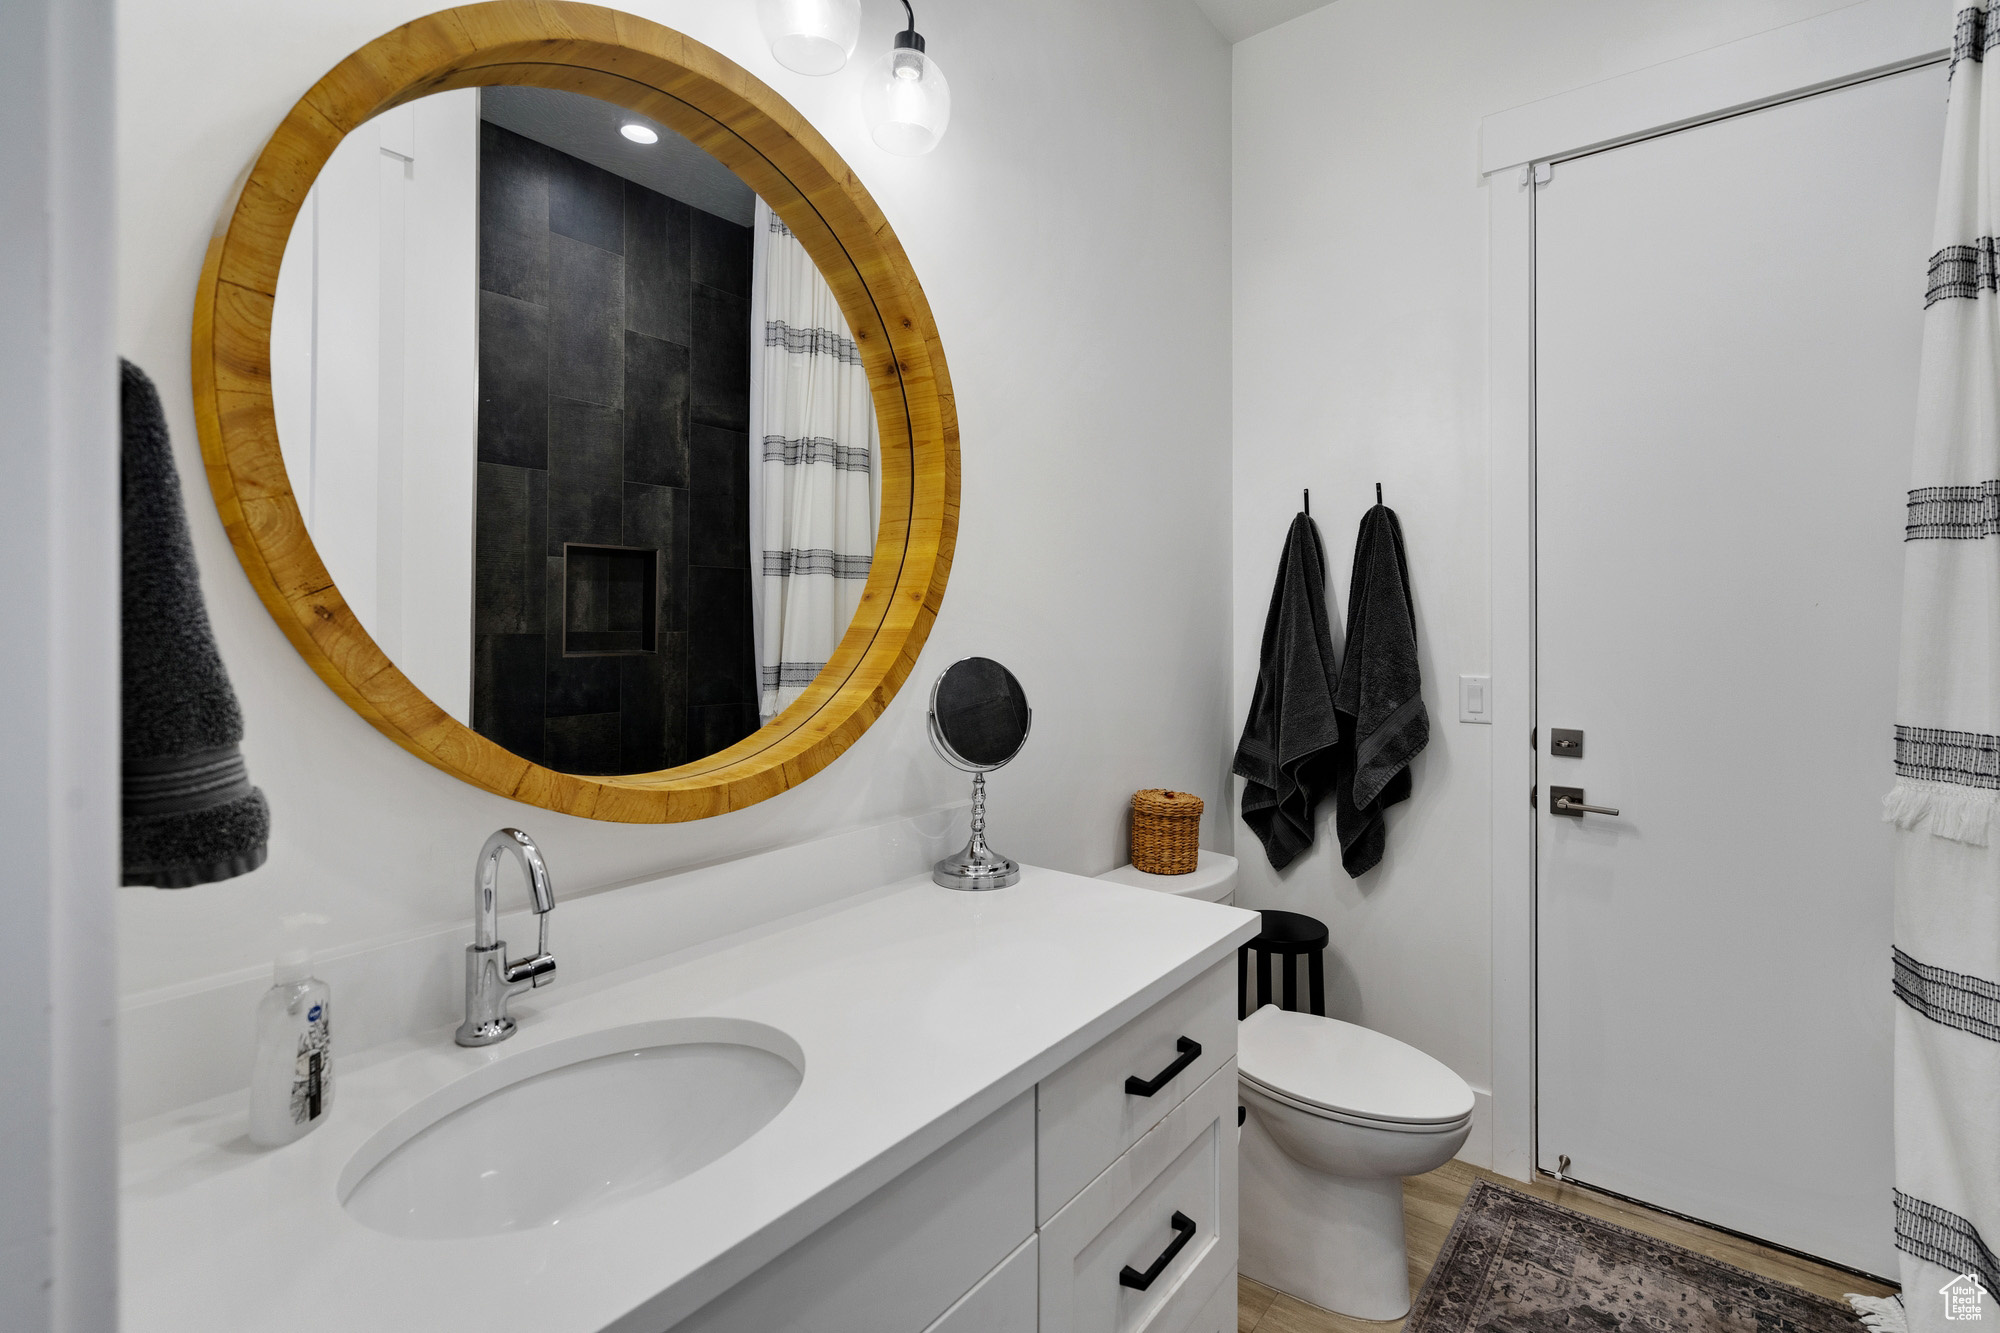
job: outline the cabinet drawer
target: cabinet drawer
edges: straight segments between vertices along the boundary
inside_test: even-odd
[[[1212,1300],[1217,1284],[1234,1278],[1237,1263],[1236,1066],[1232,1058],[1040,1229],[1040,1333],[1182,1333]],[[1125,1278],[1150,1279],[1140,1290]]]
[[[1038,1088],[1038,1220],[1046,1221],[1236,1053],[1235,964],[1233,958],[1216,966],[1044,1080]],[[1128,1078],[1155,1080],[1184,1056],[1178,1045],[1185,1038],[1198,1045],[1201,1052],[1147,1097],[1126,1091]]]

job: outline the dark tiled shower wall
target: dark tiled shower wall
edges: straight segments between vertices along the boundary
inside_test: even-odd
[[[479,384],[473,727],[516,754],[561,770],[582,773],[642,772],[668,767],[730,745],[757,726],[747,514],[750,231],[486,122],[481,128]],[[562,629],[564,543],[659,549],[655,650],[619,655],[565,656]]]

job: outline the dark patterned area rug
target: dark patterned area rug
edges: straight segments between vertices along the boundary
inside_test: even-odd
[[[1481,1180],[1471,1191],[1409,1316],[1404,1333],[1750,1333],[1867,1333],[1849,1306],[1768,1279],[1689,1250]]]

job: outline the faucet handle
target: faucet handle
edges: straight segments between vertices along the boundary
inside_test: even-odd
[[[538,987],[555,974],[557,966],[556,961],[545,949],[533,956],[508,962],[505,967],[503,977],[510,986],[517,986],[525,983],[532,987]]]
[[[525,982],[532,987],[539,987],[556,972],[556,961],[548,948],[549,922],[549,911],[537,909],[538,943],[536,953],[530,957],[508,962],[504,970],[505,979],[512,986]]]

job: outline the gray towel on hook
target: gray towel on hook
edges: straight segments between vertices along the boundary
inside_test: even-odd
[[[240,749],[243,720],[209,624],[161,404],[153,384],[137,366],[121,361],[123,873],[122,884],[183,888],[242,875],[261,866],[267,855],[269,812],[262,792],[250,784]]]
[[[1343,748],[1334,806],[1344,869],[1357,878],[1380,862],[1386,843],[1386,808],[1408,798],[1412,785],[1409,763],[1428,744],[1428,716],[1422,700],[1413,606],[1400,524],[1392,510],[1379,503],[1369,510],[1360,524],[1350,586],[1345,653],[1334,702],[1351,743]]]
[[[1246,781],[1239,814],[1261,841],[1272,868],[1282,869],[1313,844],[1317,804],[1334,788],[1342,733],[1334,702],[1335,664],[1325,592],[1326,557],[1318,530],[1310,516],[1300,512],[1290,528],[1264,628],[1256,687],[1232,769]]]

